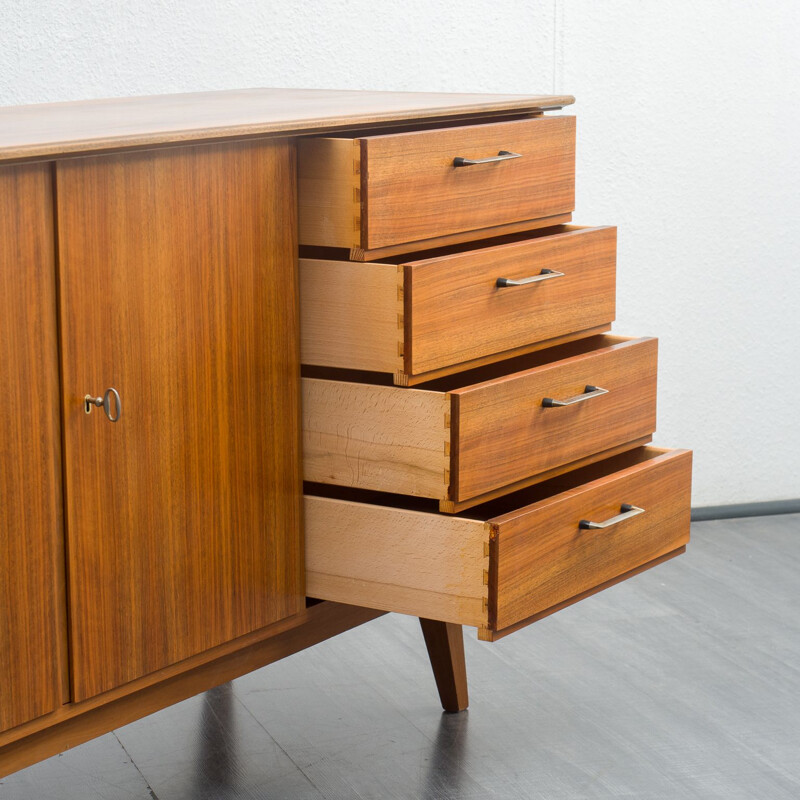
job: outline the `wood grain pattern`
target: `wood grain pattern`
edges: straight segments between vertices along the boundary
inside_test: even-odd
[[[55,282],[52,181],[49,164],[0,168],[0,385],[4,390],[0,409],[0,731],[16,726],[54,710],[62,701],[63,635],[64,618],[60,419]]]
[[[546,340],[611,323],[615,315],[616,228],[556,229],[554,234],[542,235],[507,244],[467,251],[421,261],[405,261],[406,297],[406,319],[409,326],[409,345],[405,351],[405,371],[414,375],[492,355],[501,358],[503,353],[534,342]],[[563,272],[564,276],[525,286],[497,288],[497,278],[519,279],[537,275],[544,269]]]
[[[691,474],[691,453],[687,451],[656,452],[647,460],[564,493],[492,520],[489,608],[489,627],[502,629],[588,590],[685,545],[689,538]],[[623,502],[645,508],[644,513],[602,530],[582,530],[577,526],[581,518],[602,521],[619,514]]]
[[[296,613],[304,602],[300,513],[298,320],[295,257],[294,152],[286,140],[202,146],[59,162],[57,166],[68,525],[73,698],[78,702]],[[122,397],[122,419],[112,425],[97,408],[87,417],[82,406],[85,393],[101,394],[112,385]]]
[[[305,480],[427,497],[446,497],[449,479],[449,429],[447,425],[449,401],[444,393],[303,377],[303,468]]]
[[[571,212],[574,207],[575,117],[538,117],[526,120],[361,138],[361,197],[365,205],[361,219],[361,244],[364,249],[378,248]],[[501,149],[523,154],[515,160],[458,168],[453,167],[454,156],[480,158],[496,155]]]
[[[575,99],[568,95],[533,95],[391,92],[259,88],[54,103],[0,108],[0,160],[32,158],[232,137],[274,135],[291,132],[314,132],[418,119],[434,119],[502,112],[531,112],[570,105]]]
[[[14,739],[0,738],[0,778],[50,756],[76,746],[90,739],[290,655],[381,616],[384,612],[371,609],[333,603],[318,603],[287,619],[281,621],[237,641],[233,647],[224,645],[190,660],[183,669],[168,668],[159,672],[156,681],[136,681],[119,691],[82,703],[66,705],[45,719],[46,725],[28,725],[15,732],[25,734]]]
[[[656,429],[656,400],[657,339],[620,340],[601,336],[591,351],[546,365],[452,391],[454,451],[451,494],[456,501],[464,500],[583,457],[650,434]],[[586,385],[594,385],[607,389],[608,393],[571,406],[548,408],[542,407],[543,397],[566,398],[582,394]]]
[[[396,265],[380,263],[364,264],[343,261],[300,258],[299,262],[301,330],[301,362],[305,364],[393,373],[402,371],[403,324],[403,273]]]
[[[576,595],[570,597],[546,609],[499,630],[495,630],[487,627],[478,628],[477,638],[482,641],[495,642],[513,633],[561,610],[642,573],[665,562],[685,553],[687,545],[683,545],[656,558]]]
[[[404,613],[437,620],[472,625],[486,624],[487,587],[483,580],[488,566],[488,528],[483,521],[425,513],[397,508],[305,495],[305,518],[307,589],[309,596]]]
[[[304,245],[319,245],[331,247],[351,248],[360,244],[361,204],[360,147],[357,139],[323,137],[319,138],[302,138],[297,141],[298,164],[298,222],[299,242]]]
[[[468,688],[463,639],[463,628],[459,625],[421,618],[420,623],[443,709],[449,712],[461,712],[468,707]]]

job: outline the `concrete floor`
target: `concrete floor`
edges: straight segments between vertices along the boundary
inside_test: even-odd
[[[696,523],[687,554],[544,620],[496,644],[479,643],[470,631],[466,645],[472,707],[462,715],[441,714],[417,620],[390,615],[0,781],[0,799],[229,800],[244,798],[570,798],[775,800],[800,798],[800,514]]]

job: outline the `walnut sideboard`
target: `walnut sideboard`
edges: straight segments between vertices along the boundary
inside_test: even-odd
[[[0,112],[0,708],[0,776],[392,611],[419,616],[443,706],[455,712],[468,705],[461,625],[491,641],[684,551],[688,539],[691,453],[649,447],[655,427],[657,341],[609,333],[615,314],[616,228],[574,226],[575,117],[558,113],[572,97],[273,90],[247,90],[2,108]]]

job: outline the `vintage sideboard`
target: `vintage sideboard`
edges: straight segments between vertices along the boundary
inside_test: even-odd
[[[0,776],[394,610],[419,617],[443,706],[454,712],[467,706],[462,626],[490,642],[684,551],[689,535],[691,452],[651,447],[656,417],[657,340],[608,333],[615,314],[616,228],[573,226],[576,117],[558,113],[573,97],[256,89],[1,108],[0,118]]]

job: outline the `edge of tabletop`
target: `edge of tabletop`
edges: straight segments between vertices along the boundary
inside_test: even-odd
[[[571,95],[524,95],[452,93],[384,92],[337,90],[248,89],[101,99],[0,107],[0,162],[24,161],[93,154],[174,144],[210,142],[221,139],[329,132],[360,126],[387,124],[409,120],[433,120],[517,112],[524,113],[560,109],[575,102]]]

